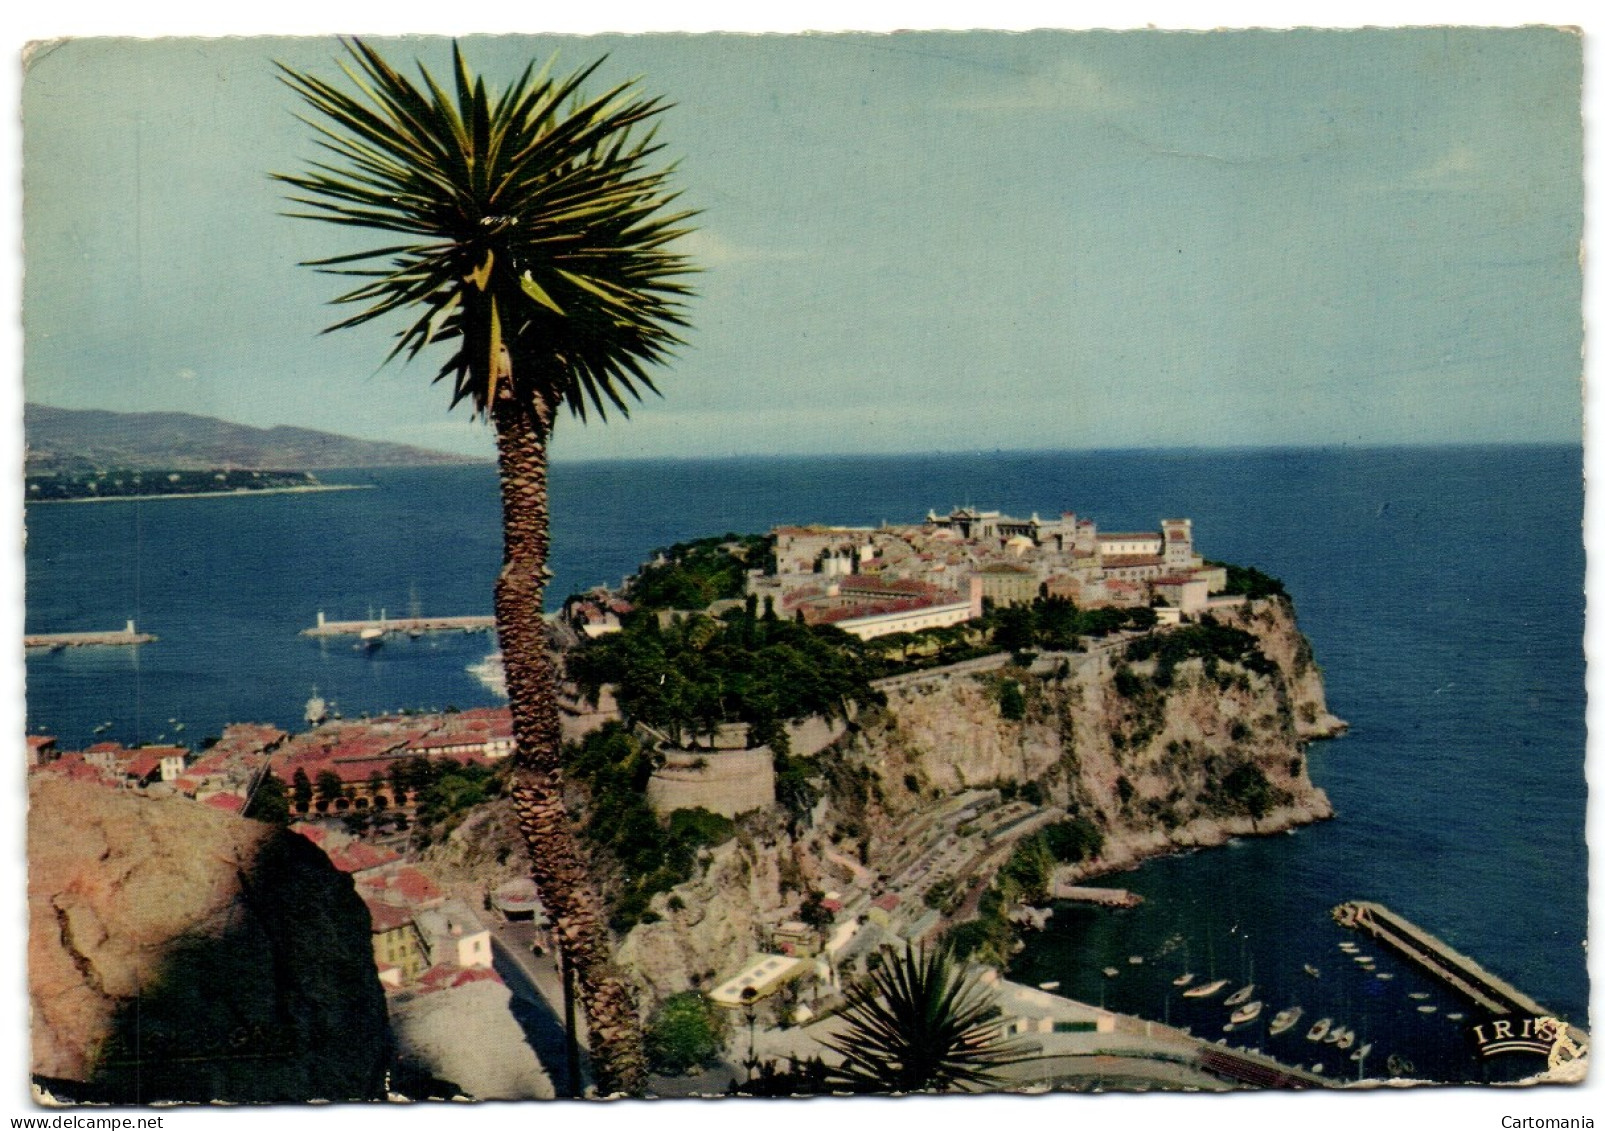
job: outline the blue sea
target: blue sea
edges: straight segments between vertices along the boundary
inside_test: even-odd
[[[1368,1076],[1395,1053],[1436,1079],[1482,1079],[1448,993],[1369,944],[1389,982],[1364,973],[1336,945],[1351,936],[1330,922],[1331,906],[1354,897],[1383,901],[1577,1024],[1587,1024],[1582,451],[1565,446],[1413,449],[1037,453],[557,464],[552,473],[554,556],[550,603],[597,582],[616,584],[657,548],[683,539],[790,523],[902,524],[967,503],[1021,515],[1073,510],[1109,529],[1152,529],[1161,517],[1189,516],[1205,556],[1256,566],[1285,581],[1325,674],[1330,708],[1353,725],[1346,737],[1311,747],[1310,776],[1328,792],[1339,816],[1318,826],[1159,861],[1108,881],[1144,894],[1143,907],[1123,913],[1064,908],[1015,960],[1015,977],[1061,982],[1062,992],[1216,1036],[1226,1010],[1183,998],[1170,980],[1183,970],[1256,984],[1267,1009],[1259,1022],[1226,1038],[1350,1079],[1362,1066],[1303,1035],[1315,1018],[1328,1015],[1372,1045]],[[487,613],[500,547],[495,475],[489,466],[327,473],[324,481],[372,485],[370,489],[317,494],[28,507],[27,631],[118,629],[129,617],[161,639],[135,649],[80,649],[28,656],[28,726],[78,748],[97,739],[197,741],[235,720],[296,726],[314,689],[346,714],[494,703],[467,668],[495,648],[488,634],[451,634],[390,641],[372,653],[299,636],[317,617]],[[1303,1021],[1279,1038],[1265,1033],[1270,1014],[1292,1003],[1304,1007]]]

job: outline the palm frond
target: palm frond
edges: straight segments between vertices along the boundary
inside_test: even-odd
[[[410,309],[418,311],[398,331],[390,356],[417,357],[427,346],[441,342],[453,351],[434,379],[452,378],[453,399],[485,412],[502,376],[514,396],[552,408],[565,403],[577,417],[621,411],[657,387],[645,372],[681,344],[691,262],[671,249],[694,212],[670,209],[677,196],[666,188],[673,168],[654,168],[656,122],[669,105],[641,94],[634,78],[591,97],[580,93],[601,59],[558,81],[533,62],[500,94],[472,72],[459,46],[453,43],[451,80],[443,86],[419,63],[417,80],[406,77],[361,39],[351,39],[342,66],[345,87],[279,64],[280,79],[300,97],[322,157],[298,172],[272,174],[288,187],[293,216],[396,233],[407,239],[310,261],[318,271],[361,280],[331,301],[355,310],[329,328],[347,328]]]
[[[932,950],[909,948],[888,958],[864,980],[847,987],[846,1030],[824,1043],[843,1059],[831,1072],[831,1081],[838,1087],[857,1092],[913,1092],[995,1087],[1000,1081],[997,1070],[1026,1059],[1029,1050],[1006,1037],[1001,1016],[990,996],[954,958],[945,944]]]

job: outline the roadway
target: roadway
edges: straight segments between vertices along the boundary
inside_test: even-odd
[[[530,948],[536,931],[531,923],[492,922],[493,966],[513,995],[510,1010],[526,1034],[526,1039],[551,1078],[559,1098],[576,1098],[570,1088],[563,1017],[562,980],[553,954],[535,955]],[[582,1015],[579,1020],[580,1042],[580,1081],[582,1091],[590,1082],[586,1052],[586,1037]]]

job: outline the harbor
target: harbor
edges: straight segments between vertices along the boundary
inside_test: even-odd
[[[1437,938],[1381,904],[1368,901],[1348,901],[1333,909],[1333,918],[1339,925],[1362,931],[1383,942],[1493,1015],[1505,1016],[1515,1013],[1542,1015],[1548,1012],[1533,999]]]

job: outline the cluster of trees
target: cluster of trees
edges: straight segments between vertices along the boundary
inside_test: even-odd
[[[901,632],[882,635],[863,642],[863,650],[877,677],[960,662],[991,653],[995,650],[991,643],[991,623],[988,615],[981,619],[948,626],[925,629],[917,632]]]
[[[779,619],[770,608],[759,616],[755,597],[718,620],[700,613],[677,618],[661,627],[656,613],[640,610],[626,617],[622,631],[589,641],[568,658],[568,675],[585,693],[596,696],[604,684],[613,684],[621,710],[627,718],[659,728],[677,743],[714,733],[722,722],[742,721],[753,727],[755,743],[772,736],[780,721],[816,714],[841,717],[851,704],[868,705],[885,699],[868,685],[873,673],[863,658],[862,642],[839,630]]]
[[[242,812],[244,817],[278,825],[289,825],[292,820],[289,795],[283,782],[272,773],[271,769],[265,769]]]
[[[1082,636],[1102,637],[1128,629],[1143,631],[1153,627],[1158,616],[1147,607],[1082,609],[1067,597],[1038,597],[1032,602],[1005,606],[989,611],[992,642],[996,647],[1016,652],[1038,648],[1057,651],[1072,651],[1080,648]]]
[[[1223,625],[1206,615],[1197,624],[1178,627],[1172,631],[1136,639],[1126,646],[1127,661],[1138,662],[1157,659],[1154,681],[1160,687],[1170,687],[1176,665],[1189,658],[1203,658],[1207,675],[1213,678],[1220,663],[1233,664],[1264,675],[1274,675],[1277,671],[1275,664],[1261,650],[1258,639],[1247,631]]]
[[[1242,567],[1226,563],[1209,562],[1211,566],[1224,566],[1227,571],[1227,580],[1224,592],[1229,595],[1242,595],[1252,599],[1261,599],[1286,595],[1284,582],[1253,567]]]
[[[649,1017],[645,1034],[645,1046],[648,1063],[652,1071],[667,1075],[681,1075],[713,1065],[720,1056],[726,1038],[727,1022],[725,1012],[696,991],[685,991],[668,997],[658,1004]]]
[[[728,533],[721,537],[704,538],[653,551],[653,560],[641,568],[628,587],[628,597],[636,607],[646,609],[704,610],[715,601],[741,597],[744,592],[746,571],[754,569],[772,570],[773,562],[773,536]]]
[[[1245,761],[1237,764],[1218,780],[1212,776],[1206,783],[1203,799],[1204,803],[1217,811],[1246,813],[1255,820],[1262,818],[1274,807],[1278,800],[1277,791],[1272,787],[1262,769],[1254,763]]]
[[[246,815],[266,814],[259,819],[274,819],[282,802],[285,823],[293,816],[339,815],[345,818],[350,832],[359,833],[378,826],[404,830],[410,822],[403,810],[411,806],[423,847],[447,833],[472,809],[502,794],[504,775],[495,768],[478,763],[416,756],[392,761],[387,771],[373,770],[363,790],[343,781],[336,772],[325,768],[314,777],[298,766],[287,786],[269,772],[258,786]]]
[[[585,785],[590,798],[582,833],[595,852],[611,862],[613,874],[605,887],[610,925],[620,933],[655,917],[649,906],[651,897],[693,877],[698,850],[725,842],[736,833],[732,820],[700,808],[674,811],[666,823],[647,805],[647,783],[655,766],[654,757],[622,724],[611,722],[566,748],[566,764],[572,779]]]

